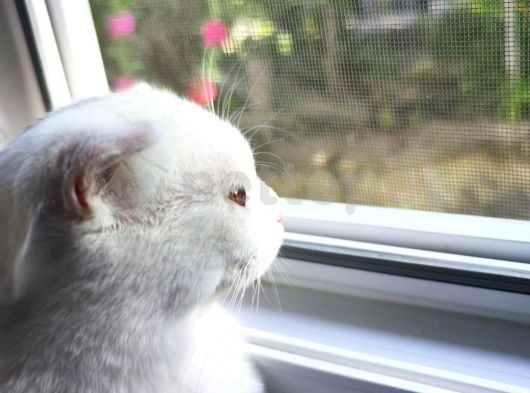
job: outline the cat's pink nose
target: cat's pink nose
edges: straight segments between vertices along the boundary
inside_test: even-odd
[[[279,219],[278,217],[278,222],[282,224],[284,224],[285,218],[285,213],[282,211],[280,214]]]

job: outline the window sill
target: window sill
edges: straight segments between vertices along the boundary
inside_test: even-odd
[[[530,392],[530,319],[528,315],[517,314],[517,310],[498,312],[464,300],[463,304],[436,301],[431,293],[411,295],[403,293],[392,295],[392,290],[387,287],[367,291],[367,286],[384,284],[384,279],[394,280],[399,278],[371,272],[355,272],[355,270],[295,261],[286,261],[293,271],[303,269],[306,278],[305,282],[295,275],[292,287],[278,285],[281,310],[275,300],[274,287],[267,285],[268,299],[262,294],[258,312],[250,304],[251,295],[246,297],[248,301],[237,313],[250,343],[250,350],[262,369],[272,392],[322,392],[377,391],[441,392],[446,391],[473,392]],[[346,286],[337,282],[334,290],[310,282],[311,268],[320,269],[320,277],[335,278],[339,272],[346,279],[362,280],[350,282],[351,290],[345,290]],[[511,296],[520,305],[530,309],[530,296],[473,288],[488,298],[496,295]],[[471,289],[450,284],[437,283],[453,294]],[[423,280],[403,278],[407,282],[421,285]],[[322,269],[338,270],[330,277],[330,272]]]

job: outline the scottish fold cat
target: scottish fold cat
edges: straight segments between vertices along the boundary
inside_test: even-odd
[[[273,191],[261,182],[256,172],[251,148],[238,129],[216,115],[166,91],[144,87],[80,102],[47,115],[0,151],[0,287],[3,303],[0,313],[0,392],[25,393],[192,393],[262,393],[262,383],[245,354],[238,324],[217,305],[216,299],[230,288],[240,288],[261,276],[275,258],[283,238],[283,216]]]

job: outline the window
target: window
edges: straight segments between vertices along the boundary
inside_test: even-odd
[[[126,88],[136,80],[146,80],[169,87],[195,101],[233,119],[252,140],[262,177],[285,197],[514,219],[530,219],[530,55],[529,4],[512,0],[336,1],[258,0],[161,1],[90,1],[109,83],[114,91]]]
[[[288,260],[276,266],[273,275],[280,285],[266,287],[259,314],[244,303],[239,316],[272,392],[394,392],[399,391],[528,392],[529,382],[530,238],[529,93],[529,3],[525,0],[378,0],[88,0],[24,0],[29,27],[42,69],[41,83],[47,86],[50,107],[109,90],[125,89],[138,79],[168,86],[181,94],[232,119],[245,130],[257,152],[261,176],[289,200],[285,254]]]

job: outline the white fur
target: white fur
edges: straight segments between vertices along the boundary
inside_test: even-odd
[[[278,204],[264,204],[263,192],[276,195],[257,178],[250,146],[235,127],[207,111],[168,92],[144,86],[140,89],[78,103],[46,117],[17,137],[0,152],[0,290],[5,306],[1,311],[0,342],[0,392],[156,393],[197,392],[261,393],[261,382],[246,358],[237,325],[215,303],[215,298],[231,287],[239,290],[263,274],[275,257],[284,236]],[[244,185],[249,197],[245,208],[226,198],[229,193]]]

